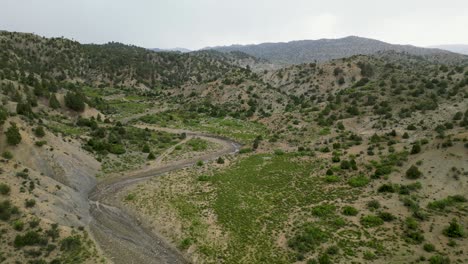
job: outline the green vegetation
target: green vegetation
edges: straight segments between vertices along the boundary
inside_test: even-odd
[[[370,228],[378,226],[383,224],[385,222],[380,217],[373,215],[367,215],[362,217],[361,217],[360,221],[363,226],[366,227]]]
[[[421,177],[422,176],[422,172],[420,172],[418,168],[416,166],[412,165],[406,172],[406,177],[409,179],[417,179]]]
[[[429,209],[438,210],[444,210],[452,206],[456,206],[455,205],[467,202],[467,200],[464,196],[458,195],[454,195],[456,196],[448,196],[447,198],[439,200],[434,201],[429,203],[428,206]]]
[[[343,216],[344,215],[351,216],[356,216],[358,214],[358,210],[355,208],[351,206],[345,206],[342,211]]]
[[[65,105],[72,110],[79,112],[83,112],[85,108],[85,104],[86,98],[82,93],[78,92],[69,92],[65,95],[64,99],[65,101]]]
[[[348,184],[353,187],[363,187],[367,185],[370,181],[371,180],[367,177],[363,175],[359,175],[359,176],[352,177],[348,180]]]
[[[4,183],[0,183],[0,194],[3,195],[7,195],[9,194],[11,190],[9,186],[8,185]]]
[[[22,138],[19,132],[19,130],[15,123],[11,123],[11,126],[10,126],[5,133],[7,139],[7,143],[10,145],[17,145],[21,142]]]
[[[211,117],[201,114],[196,114],[182,111],[174,112],[167,111],[153,115],[147,115],[140,118],[141,121],[150,124],[152,124],[164,127],[181,128],[197,131],[201,131],[213,134],[224,136],[238,140],[245,143],[250,142],[256,139],[258,135],[265,137],[267,129],[263,124],[231,118],[225,118]]]
[[[447,228],[443,230],[444,234],[448,237],[455,238],[461,238],[465,236],[464,230],[463,230],[462,226],[458,223],[456,219],[452,219],[452,220]]]

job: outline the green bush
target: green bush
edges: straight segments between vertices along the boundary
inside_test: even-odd
[[[315,216],[320,217],[324,217],[332,215],[335,211],[335,207],[334,205],[326,204],[322,204],[324,205],[319,205],[312,208],[312,214]]]
[[[427,252],[434,252],[435,250],[435,246],[433,244],[427,243],[423,245],[423,249]]]
[[[124,146],[120,144],[111,144],[109,148],[109,152],[113,154],[120,155],[126,153],[126,150]]]
[[[329,237],[329,235],[311,223],[307,223],[299,230],[297,234],[288,241],[288,246],[293,249],[299,252],[304,253],[308,252],[314,248],[327,241]]]
[[[34,207],[36,205],[36,201],[33,199],[26,199],[25,202],[25,207],[28,208]]]
[[[406,172],[406,177],[409,179],[417,179],[421,177],[422,176],[422,172],[420,172],[418,168],[416,166],[412,165]]]
[[[21,142],[22,138],[19,131],[18,127],[13,123],[11,123],[11,125],[7,130],[5,133],[5,134],[7,138],[7,143],[10,145],[17,145]]]
[[[14,221],[13,221],[12,225],[15,230],[18,231],[22,231],[24,227],[24,223],[20,220],[16,220]]]
[[[388,212],[379,212],[378,215],[378,217],[382,219],[382,220],[386,222],[390,222],[396,219],[396,217],[392,214]]]
[[[7,195],[9,194],[11,190],[9,186],[7,184],[1,183],[0,184],[0,194],[3,195]]]
[[[325,181],[329,183],[333,183],[338,182],[340,181],[340,177],[336,175],[329,175],[325,177]]]
[[[60,103],[57,99],[55,94],[51,94],[49,98],[49,107],[53,109],[57,109],[61,107]]]
[[[367,185],[370,181],[370,179],[364,175],[360,175],[358,176],[352,177],[348,180],[348,184],[353,187],[363,187]]]
[[[9,160],[13,158],[13,154],[9,151],[5,151],[2,153],[2,157],[8,160]]]
[[[372,200],[367,203],[367,207],[372,210],[375,209],[377,209],[381,207],[380,203],[376,200]]]
[[[83,112],[85,108],[85,102],[86,98],[85,97],[82,93],[74,92],[68,92],[65,96],[65,105],[72,110],[79,112]]]
[[[1,105],[0,108],[0,126],[2,126],[4,124],[8,117],[8,113],[7,110],[5,110]]]
[[[43,127],[42,126],[38,126],[35,130],[34,128],[34,133],[36,136],[41,138],[45,136],[45,132]]]
[[[358,210],[355,208],[351,206],[345,206],[342,211],[343,216],[344,215],[351,216],[356,216],[358,214]]]
[[[47,239],[43,238],[38,232],[34,231],[29,231],[24,235],[17,235],[15,238],[14,242],[14,246],[18,248],[21,248],[25,246],[44,245],[48,244],[47,243]]]
[[[384,184],[380,186],[377,191],[380,193],[394,193],[395,191],[395,189],[393,185],[391,184]]]
[[[60,249],[61,251],[70,252],[76,252],[81,250],[82,244],[80,237],[76,235],[77,236],[70,236],[65,238],[61,241],[60,242]]]
[[[46,144],[47,144],[47,141],[41,140],[43,141],[36,141],[35,144],[36,146],[41,147]]]
[[[217,160],[217,163],[220,164],[224,164],[225,162],[223,158],[221,157],[220,156]]]
[[[156,156],[151,152],[150,152],[147,157],[148,160],[155,160],[156,158]]]
[[[378,226],[383,224],[384,222],[380,217],[373,215],[366,215],[368,216],[364,216],[360,219],[360,223],[365,227],[369,228]]]
[[[145,153],[150,153],[151,150],[150,149],[149,145],[145,144],[142,149],[142,152]]]
[[[417,154],[421,152],[421,148],[420,144],[415,144],[412,146],[411,153],[412,154]]]
[[[431,202],[428,204],[428,208],[434,210],[444,210],[448,207],[455,205],[457,203],[463,203],[467,201],[465,197],[461,195],[455,195],[453,196],[448,196],[448,197],[444,199],[438,200]]]
[[[443,232],[447,237],[456,238],[461,238],[465,236],[464,231],[462,227],[457,221],[456,219],[452,219],[452,220],[449,225]]]
[[[18,208],[14,206],[12,206],[11,202],[7,200],[0,202],[0,220],[6,221],[10,219],[11,217],[11,215],[18,214],[19,212]]]
[[[433,256],[429,259],[429,263],[432,264],[450,264],[450,259],[447,257],[446,257],[439,255],[434,255],[436,256]]]

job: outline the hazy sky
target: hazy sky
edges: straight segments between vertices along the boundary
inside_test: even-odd
[[[33,32],[40,35],[71,38],[84,43],[101,43],[116,41],[150,48],[155,47],[163,48],[180,47],[194,49],[210,46],[220,45],[286,41],[302,39],[336,38],[352,35],[374,38],[393,43],[424,46],[449,43],[468,43],[468,0],[319,0],[138,0],[0,0],[0,29],[12,31]]]

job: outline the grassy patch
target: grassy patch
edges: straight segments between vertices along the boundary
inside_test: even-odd
[[[139,120],[149,124],[153,124],[164,127],[181,128],[197,131],[201,131],[213,134],[229,137],[245,143],[253,141],[256,137],[260,135],[265,138],[267,134],[267,130],[265,126],[259,123],[243,120],[231,118],[219,118],[211,117],[201,114],[197,114],[186,112],[163,112],[158,114],[142,116]]]

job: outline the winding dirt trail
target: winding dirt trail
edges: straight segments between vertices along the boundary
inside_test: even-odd
[[[168,164],[162,165],[159,163],[150,168],[129,173],[125,175],[116,175],[100,182],[89,194],[91,221],[89,225],[94,237],[102,249],[112,262],[119,264],[127,264],[136,263],[140,264],[161,263],[189,263],[185,256],[167,242],[164,238],[145,227],[138,219],[138,217],[131,214],[123,209],[117,195],[122,190],[130,186],[160,175],[194,165],[198,160],[208,161],[227,154],[232,154],[238,152],[240,145],[234,141],[211,135],[194,132],[148,126],[149,129],[160,130],[175,133],[185,132],[189,138],[195,136],[220,144],[222,148],[214,152],[184,160],[177,160]],[[171,147],[164,155],[173,150]]]

